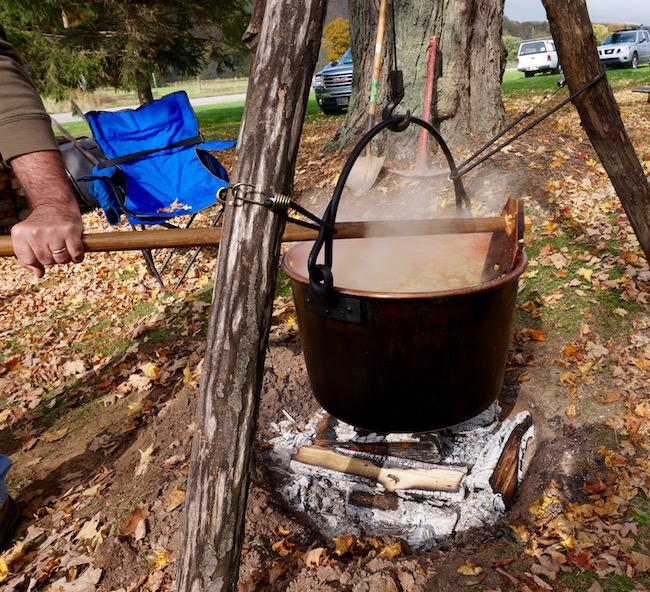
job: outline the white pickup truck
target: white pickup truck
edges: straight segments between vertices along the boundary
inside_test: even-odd
[[[524,72],[526,77],[532,77],[535,73],[548,72],[555,74],[560,73],[561,69],[558,60],[558,56],[552,39],[539,39],[535,40],[525,41],[520,44],[517,60],[518,71]]]

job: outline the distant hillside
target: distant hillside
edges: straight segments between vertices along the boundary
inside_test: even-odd
[[[517,22],[504,17],[503,24],[503,34],[524,39],[530,39],[546,37],[550,37],[550,29],[547,21],[539,22]]]

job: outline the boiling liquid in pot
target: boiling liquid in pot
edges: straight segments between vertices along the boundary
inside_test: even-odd
[[[335,240],[333,246],[333,274],[335,287],[341,289],[391,293],[410,293],[448,291],[479,285],[491,237],[490,233],[475,234],[416,236]],[[299,247],[307,252],[304,256],[290,257],[289,266],[300,275],[308,276],[306,260],[313,243],[304,243]]]

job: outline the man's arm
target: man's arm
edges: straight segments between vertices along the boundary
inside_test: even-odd
[[[60,152],[52,130],[49,117],[15,48],[8,41],[4,30],[0,24],[0,153],[10,163],[32,206],[32,212],[27,219],[12,228],[13,247],[21,265],[29,269],[38,277],[43,277],[46,266],[56,263],[80,262],[83,258],[83,246],[81,240],[83,228],[79,207],[72,187],[67,177]]]
[[[81,238],[83,226],[77,201],[66,175],[61,156],[58,151],[42,151],[26,154],[12,159],[11,164],[31,203],[32,211],[26,220],[12,227],[11,233],[14,251],[21,264],[39,277],[44,276],[45,266],[57,263],[81,262],[85,256]]]

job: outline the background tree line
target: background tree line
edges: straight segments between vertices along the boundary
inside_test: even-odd
[[[80,2],[57,0],[36,3],[29,0],[4,0],[0,5],[0,17],[10,40],[20,51],[40,92],[45,96],[60,100],[67,97],[70,90],[80,85],[89,92],[104,85],[137,92],[141,104],[152,99],[152,74],[163,77],[172,73],[181,76],[196,76],[206,65],[213,64],[221,71],[237,69],[240,73],[247,74],[247,53],[240,39],[249,21],[248,0],[204,0],[200,2],[188,0],[87,0]]]

